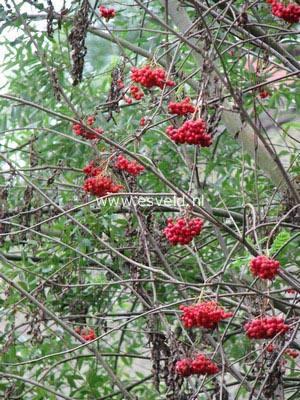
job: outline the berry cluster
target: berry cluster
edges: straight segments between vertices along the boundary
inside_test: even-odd
[[[196,108],[191,104],[189,104],[190,100],[190,98],[186,98],[180,103],[170,102],[168,106],[168,108],[171,114],[184,115],[188,113],[192,113],[196,111]]]
[[[94,162],[92,162],[82,170],[87,174],[87,178],[84,183],[84,188],[85,192],[96,196],[97,197],[101,197],[105,196],[109,193],[118,193],[123,186],[114,184],[111,178],[102,174],[101,168],[95,167]]]
[[[111,178],[112,177],[104,176],[100,174],[98,176],[92,177],[87,178],[84,184],[84,188],[85,192],[95,196],[97,197],[101,197],[105,196],[109,193],[118,193],[121,188],[123,188],[123,186],[114,184]]]
[[[106,20],[107,21],[112,18],[115,17],[115,10],[112,8],[106,9],[105,6],[100,6],[99,10],[102,17],[104,17]]]
[[[100,167],[96,166],[94,161],[91,161],[87,166],[83,168],[83,172],[89,177],[96,176],[100,174],[101,174],[102,171]]]
[[[142,127],[146,126],[145,125],[146,120],[145,117],[142,117],[140,120],[139,126],[140,125]]]
[[[187,377],[191,375],[212,375],[218,373],[218,367],[215,365],[209,360],[204,356],[202,354],[198,354],[196,359],[195,360],[185,359],[178,361],[175,366],[175,369],[178,374],[184,377]]]
[[[82,333],[80,329],[81,328],[77,328],[76,327],[75,332],[80,334],[80,331],[81,333],[81,335],[83,339],[88,341],[90,340],[94,340],[96,338],[95,333],[95,331],[93,330],[89,330],[89,332],[87,335],[86,331],[82,331]]]
[[[189,221],[182,218],[177,218],[175,225],[172,218],[167,219],[168,224],[166,228],[162,231],[172,245],[176,245],[178,244],[185,245],[192,241],[193,237],[198,236],[200,233],[204,222],[198,217]]]
[[[299,356],[299,353],[292,350],[293,349],[287,348],[289,349],[286,349],[284,353],[290,356],[295,359],[296,358]]]
[[[186,121],[179,129],[175,129],[173,126],[169,126],[165,132],[170,136],[170,139],[175,141],[175,143],[181,143],[181,144],[185,143],[197,145],[201,145],[203,147],[209,147],[212,143],[212,139],[210,135],[205,134],[205,130],[206,128],[203,119],[200,119],[196,121],[190,120]]]
[[[148,64],[143,68],[139,69],[134,66],[131,70],[131,78],[134,82],[139,83],[143,86],[147,88],[158,87],[162,89],[166,83],[167,86],[174,86],[174,82],[170,80],[166,81],[166,72],[162,68],[158,68],[152,69]]]
[[[266,91],[264,87],[261,87],[259,90],[259,95],[261,99],[267,98],[267,97],[271,95],[271,92],[270,91]]]
[[[291,3],[287,6],[280,2],[277,2],[277,0],[267,0],[267,4],[268,3],[272,5],[272,14],[277,17],[280,18],[289,23],[298,23],[300,19],[300,6],[295,4],[291,4]]]
[[[183,312],[182,320],[184,326],[189,328],[198,327],[203,327],[207,329],[211,329],[215,327],[220,321],[233,316],[232,312],[226,312],[221,308],[219,308],[217,302],[209,301],[211,302],[202,303],[190,306],[185,306],[181,305],[180,308]]]
[[[114,168],[116,168],[122,171],[125,171],[131,174],[136,175],[141,171],[145,169],[144,168],[142,165],[137,164],[137,163],[135,160],[131,162],[127,159],[121,155],[120,156],[119,154],[117,163],[114,166]]]
[[[73,124],[73,131],[77,136],[81,136],[86,139],[91,140],[95,139],[99,139],[98,135],[93,134],[89,132],[84,129],[78,124]],[[88,119],[87,124],[88,122],[88,126],[92,126],[95,120],[95,117],[93,116],[89,116]],[[102,134],[103,134],[103,130],[99,129],[94,129],[97,133]]]
[[[278,261],[270,259],[265,256],[259,256],[251,260],[250,265],[250,269],[253,274],[254,275],[259,277],[262,279],[266,279],[273,280],[276,274],[279,274],[280,270],[280,265]]]
[[[249,339],[267,339],[272,338],[279,334],[283,335],[289,330],[290,326],[283,323],[283,318],[270,317],[272,318],[255,319],[251,321],[245,325],[246,334]]]
[[[141,100],[144,96],[144,92],[140,91],[140,88],[139,87],[135,85],[131,85],[130,88],[130,92],[132,96],[135,100]]]

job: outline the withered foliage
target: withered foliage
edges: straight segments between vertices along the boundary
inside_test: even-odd
[[[71,71],[73,78],[73,86],[75,86],[82,81],[82,77],[84,65],[84,60],[87,50],[85,43],[88,28],[89,24],[89,4],[87,0],[82,0],[79,10],[74,16],[73,23],[73,27],[70,34],[68,38],[70,44],[72,48],[72,53],[73,67]]]
[[[112,79],[109,91],[107,100],[108,112],[108,116],[107,120],[109,121],[113,116],[113,111],[117,112],[118,113],[120,112],[119,103],[122,97],[121,90],[119,82],[124,80],[124,70],[125,64],[122,65],[117,67],[113,69],[111,75]]]
[[[51,0],[47,0],[47,6],[48,4],[47,11],[47,34],[49,38],[53,38],[54,31],[53,27],[54,13],[54,8]]]

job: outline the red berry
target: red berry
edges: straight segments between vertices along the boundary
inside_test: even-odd
[[[271,92],[269,91],[265,91],[264,87],[261,87],[259,90],[259,94],[260,98],[264,99],[265,98],[269,96],[270,96]]]
[[[185,143],[197,145],[199,144],[203,147],[208,147],[212,144],[212,140],[211,136],[205,133],[206,127],[203,119],[200,119],[196,121],[190,120],[186,121],[179,129],[175,129],[173,126],[169,126],[165,132],[170,136],[170,139],[175,141],[175,143],[179,143],[181,144]]]
[[[196,359],[192,360],[186,359],[176,362],[175,369],[178,374],[184,377],[187,377],[191,375],[213,375],[219,372],[218,367],[211,362],[211,361],[201,354],[198,354]]]
[[[114,168],[116,168],[122,171],[125,171],[131,174],[136,175],[141,171],[144,170],[144,167],[140,165],[135,161],[130,162],[130,161],[125,158],[121,155],[118,156],[118,161],[114,166]]]
[[[189,104],[190,99],[189,98],[185,98],[181,103],[177,103],[171,102],[169,103],[168,108],[171,114],[184,115],[188,113],[192,113],[196,111],[196,109],[193,105]]]
[[[250,265],[250,269],[253,274],[254,275],[259,277],[262,279],[266,279],[273,280],[276,274],[279,274],[280,270],[280,265],[278,261],[270,259],[265,256],[259,256],[251,260]]]
[[[166,72],[161,68],[152,69],[148,64],[143,68],[137,69],[139,68],[133,67],[131,70],[131,78],[134,82],[139,83],[143,86],[147,88],[158,87],[162,89],[165,85],[170,86],[174,86],[174,81],[166,81]]]
[[[274,351],[274,347],[273,344],[270,344],[266,349],[267,352],[273,352]]]
[[[232,312],[225,312],[222,308],[218,307],[218,302],[209,301],[211,302],[200,303],[195,305],[189,306],[180,306],[180,308],[183,312],[182,320],[184,326],[189,328],[198,327],[203,327],[207,329],[211,329],[215,327],[217,323],[227,318],[232,317]]]
[[[278,334],[282,335],[286,333],[290,328],[289,324],[284,324],[283,318],[270,317],[272,318],[255,319],[246,324],[245,323],[246,334],[249,339],[269,339],[274,337]]]
[[[114,184],[111,177],[103,175],[103,172],[100,167],[95,167],[93,161],[82,170],[87,174],[87,178],[84,183],[84,188],[85,192],[89,193],[97,197],[101,197],[105,196],[109,193],[118,193],[123,186]]]
[[[86,139],[91,140],[95,139],[99,139],[99,136],[91,133],[85,130],[78,124],[73,124],[73,131],[77,136],[81,136]],[[95,120],[95,117],[88,117],[88,125],[91,126]],[[99,129],[93,129],[99,134],[103,134],[103,130]]]
[[[289,349],[286,349],[284,353],[289,355],[293,358],[295,359],[296,358],[299,356],[299,353],[292,350],[293,349],[287,348]]]
[[[199,235],[201,231],[202,227],[204,223],[201,219],[197,217],[197,218],[187,221],[181,218],[177,218],[175,225],[173,219],[169,217],[167,227],[162,231],[172,245],[176,245],[178,244],[183,245],[187,244],[192,241],[193,237]]]
[[[100,6],[99,10],[102,17],[104,17],[106,20],[107,21],[112,18],[115,17],[115,10],[112,8],[106,9],[105,6]]]
[[[277,17],[282,19],[286,22],[291,23],[298,23],[300,19],[300,6],[295,4],[290,4],[286,6],[282,3],[275,0],[267,0],[268,3],[272,5],[272,14]]]

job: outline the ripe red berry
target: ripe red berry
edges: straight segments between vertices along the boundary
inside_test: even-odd
[[[122,171],[125,171],[131,174],[136,175],[141,171],[144,170],[144,167],[138,164],[137,163],[135,160],[131,162],[127,159],[121,155],[118,156],[118,162],[113,167]]]
[[[84,168],[83,171],[87,176],[87,178],[84,183],[84,189],[86,193],[91,193],[89,194],[94,195],[97,197],[101,197],[105,196],[109,193],[118,193],[123,186],[114,184],[111,177],[103,175],[103,170],[99,167],[95,166],[93,160],[89,165]]]
[[[272,318],[255,319],[246,324],[245,325],[246,334],[249,339],[269,339],[274,337],[278,334],[282,335],[286,333],[290,328],[289,324],[284,324],[283,318],[270,317]]]
[[[299,356],[299,352],[296,352],[289,348],[287,349],[286,349],[284,353],[290,356],[295,359],[296,358]]]
[[[191,375],[213,375],[219,372],[218,367],[211,362],[211,361],[201,354],[198,354],[195,360],[185,359],[181,360],[176,363],[175,368],[176,372],[183,377],[187,377]]]
[[[250,265],[250,269],[253,274],[254,275],[259,277],[262,279],[266,279],[273,280],[276,274],[279,274],[280,270],[280,265],[278,261],[270,259],[265,256],[259,256],[251,260]]]
[[[142,91],[141,92],[139,87],[135,85],[131,85],[130,88],[130,92],[132,96],[135,100],[140,100],[144,97],[144,93]]]
[[[261,99],[263,99],[271,95],[271,92],[270,91],[266,91],[264,87],[261,87],[259,90],[259,95]]]
[[[266,349],[267,352],[273,352],[275,348],[274,348],[273,344],[270,344]]]
[[[166,72],[162,68],[158,68],[152,69],[148,64],[143,68],[137,69],[139,68],[133,67],[131,70],[131,78],[134,82],[139,83],[143,86],[147,88],[158,87],[162,89],[165,85],[170,86],[174,86],[174,81],[166,81]]]
[[[293,289],[289,289],[285,291],[288,292],[286,293],[293,294],[297,292]]]
[[[272,8],[272,14],[277,17],[282,19],[286,22],[291,23],[298,23],[300,19],[300,6],[295,4],[290,3],[287,7],[286,5],[281,2],[277,2],[276,0],[267,0],[268,3],[271,4]]]
[[[80,333],[81,329],[80,331],[80,328],[76,328],[75,331],[76,333]]]
[[[87,131],[78,124],[73,124],[73,131],[77,136],[81,136],[86,139],[91,140],[95,139],[99,139],[99,136],[95,134],[93,134]],[[88,125],[91,126],[95,120],[95,117],[91,116],[93,117],[88,117]],[[99,134],[103,134],[103,130],[99,129],[93,129]]]
[[[199,145],[203,147],[209,147],[212,143],[212,136],[205,134],[206,127],[203,118],[196,121],[190,120],[186,121],[179,129],[175,129],[173,126],[169,126],[165,132],[170,136],[170,139],[174,141],[181,144],[185,143],[190,144]]]
[[[177,362],[175,366],[175,369],[176,371],[180,376],[187,377],[193,374],[192,361],[188,359],[184,359],[182,360]]]
[[[176,223],[174,223],[172,218],[169,218],[167,227],[162,231],[172,245],[180,244],[181,245],[185,245],[192,241],[193,237],[198,236],[200,233],[204,222],[198,217],[189,221],[181,218],[176,218]]]
[[[209,301],[211,302],[200,303],[195,305],[189,306],[180,306],[180,308],[183,312],[182,320],[184,326],[189,328],[198,327],[203,327],[207,329],[211,329],[215,327],[217,323],[227,318],[232,317],[232,312],[225,312],[222,308],[218,307],[218,302]]]
[[[144,117],[143,116],[140,120],[140,124],[138,124],[142,127],[145,126],[145,121],[146,121]]]
[[[106,9],[105,6],[100,6],[99,10],[102,17],[104,17],[106,20],[107,21],[112,18],[115,17],[115,10],[112,8]]]
[[[171,114],[184,115],[188,113],[193,113],[197,110],[196,109],[193,105],[189,104],[190,100],[190,98],[186,98],[180,103],[170,102],[168,106],[168,108]]]
[[[94,330],[89,330],[89,332],[87,335],[86,331],[82,331],[81,333],[81,337],[85,340],[87,341],[96,339],[95,332]]]
[[[94,176],[101,174],[102,171],[100,167],[96,166],[95,165],[94,161],[91,161],[87,166],[83,168],[83,172],[89,177]]]
[[[109,193],[118,193],[121,188],[123,188],[123,186],[114,184],[111,177],[105,176],[101,174],[99,174],[94,177],[90,177],[85,180],[84,184],[84,188],[85,192],[95,196],[97,197],[101,197],[105,196]]]

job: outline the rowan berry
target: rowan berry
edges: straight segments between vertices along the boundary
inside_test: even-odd
[[[253,274],[254,275],[259,277],[263,279],[273,280],[276,274],[279,274],[280,270],[280,265],[278,261],[270,259],[263,255],[264,256],[259,256],[255,258],[250,261],[250,269]]]
[[[197,110],[196,109],[192,104],[189,104],[190,100],[190,98],[186,98],[180,103],[170,102],[168,106],[168,108],[171,114],[184,115],[188,113],[193,113]]]
[[[141,92],[139,87],[135,85],[131,85],[130,88],[130,92],[132,96],[135,100],[140,100],[144,97],[144,93],[142,91]]]
[[[87,131],[78,124],[73,124],[73,130],[76,136],[81,136],[86,139],[91,140],[95,139],[99,139],[99,136],[95,134],[91,133]],[[90,126],[94,123],[95,119],[95,117],[88,117],[88,125]],[[99,134],[103,134],[103,130],[99,129],[93,129]]]
[[[106,9],[105,6],[100,6],[99,10],[102,17],[104,17],[106,20],[107,21],[112,18],[115,17],[115,10],[112,8]]]
[[[131,70],[131,78],[134,82],[139,83],[143,86],[147,88],[158,87],[162,89],[165,85],[170,86],[174,86],[174,82],[170,80],[166,81],[166,71],[161,68],[156,68],[152,69],[148,64],[143,68],[137,69],[139,68],[133,67]]]
[[[255,319],[246,324],[245,325],[246,334],[249,339],[269,339],[274,337],[278,334],[282,335],[286,333],[290,328],[289,324],[284,324],[283,318],[271,317],[272,318]]]
[[[137,162],[135,160],[131,162],[127,159],[121,155],[120,156],[119,154],[117,163],[113,167],[122,171],[125,171],[133,175],[137,175],[140,171],[144,170],[144,167],[141,165],[137,164]]]
[[[174,141],[178,144],[178,143],[182,144],[184,143],[198,145],[198,144],[203,147],[209,147],[212,143],[212,137],[205,133],[206,128],[203,118],[195,121],[191,120],[186,121],[179,129],[175,129],[173,126],[169,126],[165,132],[170,136],[170,139]]]
[[[168,224],[166,228],[165,228],[163,232],[171,244],[174,245],[180,244],[181,245],[185,245],[192,241],[193,237],[198,236],[200,233],[204,222],[198,217],[189,221],[182,218],[177,218],[174,224],[172,217],[167,220]]]
[[[182,320],[184,326],[189,328],[198,327],[203,327],[207,329],[211,329],[215,327],[217,323],[227,318],[232,317],[232,312],[225,312],[222,308],[218,307],[218,302],[208,301],[210,302],[206,302],[197,304],[190,306],[185,306],[181,305],[180,308],[183,312]]]
[[[299,356],[299,352],[296,352],[289,348],[287,349],[286,349],[284,353],[290,356],[295,359],[296,358]]]
[[[103,175],[101,173],[97,175],[92,177],[88,177],[85,181],[83,186],[86,193],[89,193],[97,197],[101,197],[105,196],[109,193],[118,193],[121,188],[123,188],[123,186],[114,184],[111,177]]]
[[[290,3],[287,7],[282,2],[278,2],[275,0],[267,0],[267,3],[271,4],[272,8],[272,14],[277,17],[282,19],[286,22],[293,24],[294,23],[298,23],[300,19],[300,6],[295,4]]]
[[[191,375],[213,375],[219,372],[218,367],[214,364],[202,354],[198,354],[195,360],[185,359],[181,360],[176,363],[175,368],[176,372],[183,377],[187,377]]]

